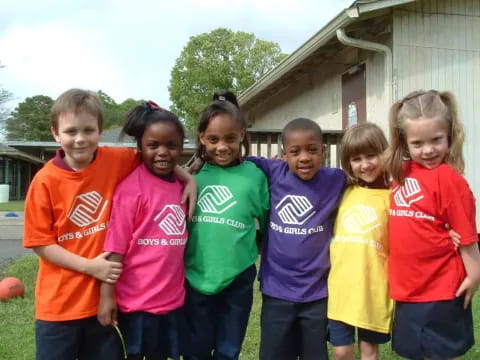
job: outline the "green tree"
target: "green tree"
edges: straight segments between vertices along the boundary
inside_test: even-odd
[[[12,100],[13,94],[6,90],[7,89],[0,88],[0,137],[6,133],[5,126],[6,128],[6,120],[8,116],[8,110],[5,106],[5,105],[8,101]],[[0,69],[5,67],[0,61]]]
[[[286,55],[281,52],[279,45],[273,42],[257,39],[253,33],[236,32],[223,28],[218,29],[192,37],[182,51],[171,72],[171,77],[169,89],[171,100],[173,104],[172,111],[185,121],[188,128],[192,129],[196,125],[200,111],[210,100],[214,91],[218,89],[230,89],[239,95],[266,73],[275,67]]]
[[[124,117],[127,111],[132,107],[142,102],[141,101],[130,98],[127,99],[120,104],[117,104],[114,99],[101,90],[97,91],[97,93],[102,103],[104,110],[104,128],[109,129],[118,127],[123,126],[124,121]]]
[[[101,90],[98,90],[97,94],[101,101],[103,106],[104,114],[104,128],[107,129],[117,127],[122,123],[122,114],[121,110],[119,106],[114,99]]]
[[[6,135],[8,140],[42,141],[52,141],[52,136],[50,130],[50,111],[53,101],[50,97],[42,95],[32,96],[27,98],[16,107],[6,121]]]
[[[119,105],[122,115],[123,116],[132,108],[135,106],[140,104],[144,102],[144,100],[136,100],[132,98],[129,98],[125,100],[120,104]],[[122,121],[123,121],[123,117],[122,116]],[[123,122],[122,123],[123,126]]]

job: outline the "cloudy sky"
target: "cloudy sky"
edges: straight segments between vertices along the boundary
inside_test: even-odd
[[[56,0],[2,0],[0,15],[0,64],[5,66],[0,72],[0,86],[14,94],[15,99],[8,105],[13,108],[26,97],[37,95],[46,95],[55,98],[66,89],[74,87],[102,90],[120,102],[130,97],[152,99],[166,107],[170,105],[168,90],[171,69],[190,37],[222,26],[237,31],[253,32],[258,38],[277,42],[284,53],[291,53],[311,37],[342,10],[351,4],[353,0],[123,0],[72,1]]]

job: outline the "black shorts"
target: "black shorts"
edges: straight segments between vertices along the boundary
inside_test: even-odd
[[[327,298],[305,303],[299,303],[278,299],[263,295],[261,318],[260,360],[295,360],[299,357],[304,360],[328,360],[327,343]]]
[[[124,339],[127,354],[141,357],[145,356],[157,359],[165,359],[169,358],[176,359],[180,358],[182,343],[181,332],[184,328],[183,323],[183,309],[180,308],[169,313],[162,315],[151,314],[146,312],[123,313],[119,312],[118,316],[119,326]]]
[[[120,340],[113,327],[103,327],[98,321],[96,317],[88,317],[90,318],[66,321],[48,321],[36,320],[36,360],[71,360],[75,359],[102,360],[117,360],[122,358],[122,345]]]
[[[455,358],[463,355],[474,345],[473,321],[471,303],[467,309],[463,309],[464,296],[453,300],[419,303],[396,302],[392,335],[392,348],[400,356],[414,360],[428,358]]]
[[[330,343],[334,346],[344,346],[351,345],[355,343],[355,330],[357,331],[357,335],[359,342],[362,341],[367,342],[373,344],[384,344],[390,341],[390,334],[381,333],[375,331],[353,326],[340,321],[329,319],[328,324],[329,339]]]

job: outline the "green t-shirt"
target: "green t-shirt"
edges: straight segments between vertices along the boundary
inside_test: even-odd
[[[185,257],[186,267],[186,276],[189,284],[199,292],[207,294],[216,294],[230,284],[236,276],[254,263],[258,255],[256,243],[256,233],[255,218],[260,225],[260,232],[264,230],[269,208],[269,192],[267,180],[263,172],[250,162],[245,161],[239,165],[231,167],[223,167],[205,164],[195,177],[198,184],[198,200],[189,229],[189,238]]]

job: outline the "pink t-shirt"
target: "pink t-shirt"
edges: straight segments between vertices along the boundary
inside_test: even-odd
[[[475,219],[475,199],[466,180],[449,165],[443,164],[434,169],[427,169],[413,162],[407,162],[405,167],[406,177],[404,186],[394,186],[391,194],[389,226],[390,249],[389,268],[389,280],[391,297],[397,301],[414,302],[428,302],[454,299],[456,290],[465,277],[465,271],[459,251],[455,249],[445,224],[449,224],[451,228],[461,235],[461,246],[467,245],[478,241]]]
[[[182,306],[184,302],[184,251],[188,235],[186,227],[186,206],[180,204],[183,188],[179,181],[169,182],[153,175],[142,164],[134,171],[116,188],[113,200],[113,206],[104,250],[124,255],[123,272],[115,287],[116,299],[120,311],[125,312],[143,311],[155,314],[164,314]]]

